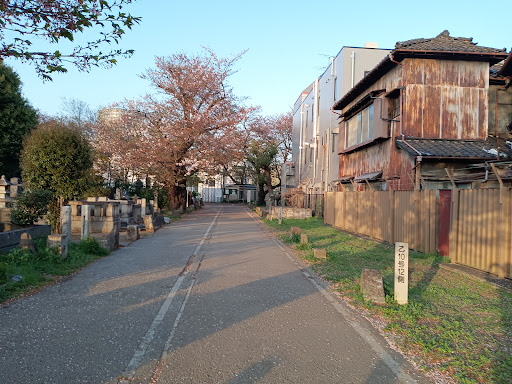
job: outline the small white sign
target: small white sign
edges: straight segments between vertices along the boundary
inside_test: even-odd
[[[402,305],[407,304],[408,300],[408,262],[409,250],[408,243],[398,242],[395,245],[395,268],[394,291],[394,297],[398,304]]]

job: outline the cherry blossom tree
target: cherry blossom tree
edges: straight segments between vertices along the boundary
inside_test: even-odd
[[[142,99],[122,102],[117,107],[124,111],[122,118],[107,124],[99,122],[94,135],[95,147],[112,161],[132,168],[137,171],[153,175],[156,180],[167,187],[171,199],[170,204],[173,209],[182,204],[185,196],[185,178],[195,173],[213,161],[220,153],[219,148],[226,148],[228,153],[235,153],[229,147],[234,147],[241,136],[240,128],[254,109],[242,107],[242,100],[236,97],[228,83],[228,79],[234,72],[234,66],[244,53],[228,58],[220,58],[207,48],[203,54],[192,56],[180,53],[167,57],[157,57],[156,68],[148,70],[141,76],[150,81],[157,90],[156,94],[148,95]]]

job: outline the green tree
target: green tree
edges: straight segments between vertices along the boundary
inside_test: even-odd
[[[51,201],[52,196],[52,192],[36,190],[32,191],[25,191],[17,197],[16,206],[11,212],[11,220],[13,224],[25,227],[34,225],[37,220],[47,213],[48,207]]]
[[[278,151],[278,145],[272,140],[253,140],[250,147],[249,153],[246,160],[252,165],[253,169],[255,182],[258,186],[258,204],[261,205],[265,203],[265,195],[268,193],[270,197],[273,193],[272,176],[272,171]]]
[[[19,161],[19,157],[22,147],[22,141],[24,136],[37,125],[37,116],[36,112],[21,95],[21,82],[17,74],[9,67],[0,63],[0,175],[4,175],[8,178],[20,175]]]
[[[45,190],[54,192],[54,197],[50,209],[50,220],[54,231],[59,230],[57,226],[61,206],[68,200],[74,197],[80,197],[94,184],[93,161],[93,150],[83,134],[59,121],[51,120],[41,125],[25,138],[21,158],[22,177],[28,188],[32,190]]]
[[[39,75],[46,79],[51,80],[50,74],[54,72],[67,72],[66,65],[74,65],[80,70],[88,70],[92,67],[102,65],[110,66],[116,64],[116,56],[129,56],[133,55],[133,50],[113,50],[109,52],[102,52],[100,48],[113,44],[117,44],[125,33],[126,28],[130,29],[140,21],[140,17],[135,17],[124,11],[124,7],[133,0],[64,0],[57,1],[39,0],[22,1],[16,0],[1,0],[0,5],[0,58],[13,57],[34,64]],[[59,45],[59,50],[49,50],[44,46],[37,49],[37,41],[48,42]]]

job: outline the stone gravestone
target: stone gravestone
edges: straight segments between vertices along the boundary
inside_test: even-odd
[[[303,245],[308,244],[308,235],[306,234],[301,234],[300,244]]]
[[[35,251],[33,240],[30,234],[26,232],[25,232],[23,233],[22,233],[20,238],[19,247],[22,249],[28,249],[32,251]]]
[[[120,188],[116,188],[115,193],[115,200],[121,200],[121,192]]]
[[[133,242],[139,239],[140,238],[139,229],[137,225],[128,225],[127,228],[127,237],[129,242]]]
[[[384,292],[382,275],[381,271],[370,269],[363,269],[361,275],[361,287],[365,300],[370,301],[377,304],[385,304],[385,297]]]
[[[149,216],[144,216],[144,223],[146,231],[146,232],[150,232],[150,233],[154,232],[153,220],[152,216],[147,215]]]
[[[68,252],[68,239],[66,235],[62,234],[51,234],[48,236],[47,243],[47,247],[50,248],[57,248],[57,252],[60,254],[62,259],[63,259],[67,258]]]
[[[154,193],[154,207],[155,211],[157,211],[159,207],[158,204],[158,191],[155,190]]]

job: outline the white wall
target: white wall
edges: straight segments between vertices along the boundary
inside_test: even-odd
[[[295,185],[301,184],[307,188],[307,192],[321,192],[328,190],[328,186],[331,181],[338,179],[339,164],[337,127],[339,115],[332,112],[331,108],[337,100],[341,99],[354,85],[364,77],[365,73],[370,71],[391,51],[374,48],[365,48],[343,47],[323,73],[306,90],[301,93],[294,106],[293,122],[293,143],[292,156],[295,167]],[[302,152],[302,161],[299,166],[299,158]],[[302,124],[302,138],[301,135],[301,122]],[[314,144],[309,146],[305,143]],[[311,190],[314,186],[316,190]]]

